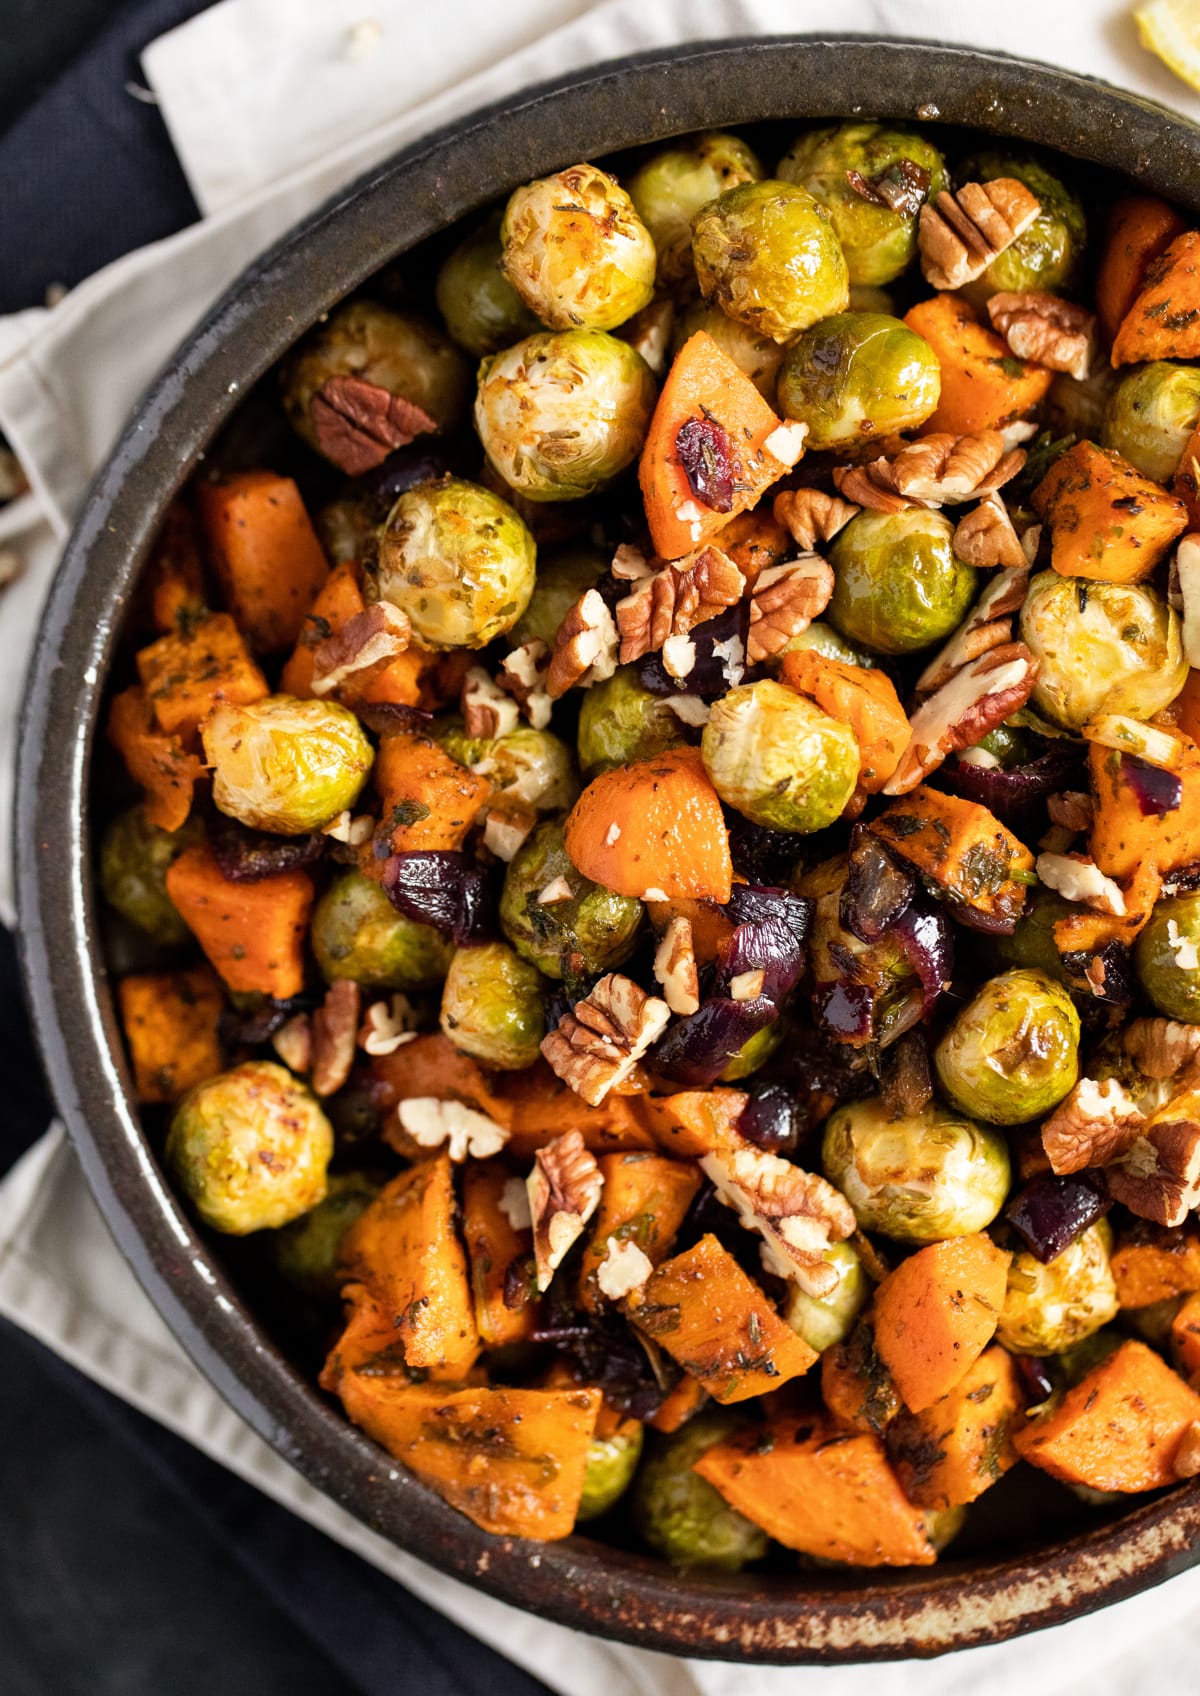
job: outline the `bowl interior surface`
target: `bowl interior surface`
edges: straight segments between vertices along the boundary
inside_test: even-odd
[[[1085,79],[1002,57],[910,43],[783,38],[685,47],[600,67],[461,121],[380,166],[306,222],[246,272],[179,350],[144,400],[92,488],[49,597],[25,701],[17,792],[18,881],[27,987],[50,1080],[90,1183],[123,1252],[188,1353],[236,1410],[315,1485],[398,1545],[506,1600],[563,1623],[668,1652],[773,1662],[842,1661],[938,1653],[1054,1623],[1144,1588],[1200,1559],[1200,1482],[1073,1532],[1066,1522],[1032,1525],[1021,1502],[1002,1502],[993,1549],[963,1553],[932,1570],[849,1576],[843,1573],[676,1574],[643,1555],[579,1536],[545,1546],[489,1537],[418,1484],[318,1394],[262,1328],[219,1256],[167,1187],[138,1118],[104,969],[91,878],[89,777],[99,706],[133,585],[167,505],[253,385],[312,322],[386,263],[517,184],[569,164],[694,130],[855,116],[947,125],[1056,148],[1200,211],[1200,131],[1179,117]]]

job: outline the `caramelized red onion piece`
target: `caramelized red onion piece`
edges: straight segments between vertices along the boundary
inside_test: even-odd
[[[877,836],[860,823],[853,827],[848,854],[848,877],[841,896],[839,919],[842,926],[863,943],[876,943],[911,904],[917,889],[916,879],[894,861]]]
[[[657,1074],[684,1088],[703,1088],[715,1083],[724,1069],[750,1038],[777,1016],[777,1005],[767,996],[739,1002],[724,996],[714,996],[705,1001],[695,1014],[673,1020],[648,1056],[648,1060]]]
[[[912,904],[888,927],[887,934],[895,938],[904,951],[922,986],[921,1018],[927,1018],[938,997],[951,980],[954,964],[954,945],[952,928],[944,910],[940,907]]]
[[[1109,1210],[1111,1203],[1102,1176],[1096,1172],[1085,1170],[1068,1176],[1041,1174],[1024,1186],[1005,1208],[1004,1215],[1035,1258],[1044,1263],[1054,1260],[1085,1230]]]
[[[484,939],[490,934],[490,908],[488,882],[485,872],[465,853],[448,851],[426,851],[391,854],[383,869],[382,886],[393,906],[404,916],[450,934],[457,945]]]
[[[649,653],[638,662],[638,679],[644,689],[659,696],[690,695],[709,703],[720,698],[743,678],[745,645],[748,628],[748,604],[742,603],[694,627],[688,634],[695,651],[694,663],[685,678],[676,679],[667,672],[660,653]]]
[[[249,828],[226,815],[217,813],[210,832],[210,846],[223,876],[232,882],[252,882],[287,871],[308,867],[321,859],[331,840],[319,832],[301,836],[289,837]]]
[[[1013,768],[986,767],[950,760],[939,768],[934,778],[935,786],[983,805],[1019,835],[1044,827],[1046,797],[1066,789],[1086,788],[1085,772],[1086,746],[1064,737],[1051,742],[1038,758]]]
[[[758,1148],[785,1157],[795,1152],[805,1128],[801,1109],[791,1090],[779,1081],[752,1081],[748,1084],[749,1100],[737,1122],[737,1129],[744,1138]]]

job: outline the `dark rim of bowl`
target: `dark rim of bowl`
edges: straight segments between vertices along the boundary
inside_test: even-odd
[[[392,257],[518,183],[579,160],[707,127],[853,116],[955,124],[1056,149],[1119,172],[1148,189],[1200,209],[1200,130],[1177,115],[1086,78],[995,54],[859,37],[783,37],[686,45],[618,61],[528,91],[457,121],[372,170],[291,232],[241,276],[177,352],[147,394],[91,488],[47,601],[23,707],[16,803],[17,870],[25,980],[51,1085],[90,1184],[123,1253],[188,1354],[234,1409],[313,1484],[393,1543],[495,1596],[554,1621],[660,1651],[758,1662],[839,1662],[937,1654],[1053,1624],[1145,1589],[1200,1560],[1200,1482],[1149,1502],[1115,1522],[1025,1555],[883,1574],[862,1588],[832,1574],[676,1574],[654,1560],[575,1537],[545,1546],[487,1535],[446,1505],[327,1404],[259,1330],[162,1176],[139,1125],[95,934],[87,806],[90,754],[111,651],[134,580],[167,504],[239,398],[312,321]]]

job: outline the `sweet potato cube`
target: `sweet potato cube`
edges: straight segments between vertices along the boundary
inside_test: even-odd
[[[663,1153],[684,1159],[699,1159],[706,1154],[748,1146],[736,1126],[749,1098],[745,1092],[718,1085],[706,1090],[681,1091],[664,1097],[648,1095],[638,1098],[637,1111]]]
[[[398,731],[382,737],[372,772],[382,811],[378,837],[387,843],[391,852],[459,850],[491,791],[489,782],[458,763],[433,739],[406,731]]]
[[[1118,200],[1110,211],[1105,244],[1097,271],[1095,297],[1099,327],[1104,341],[1110,345],[1142,287],[1147,266],[1162,253],[1185,227],[1183,217],[1164,201],[1152,196],[1127,196]]]
[[[984,1233],[976,1233],[935,1243],[914,1253],[893,1270],[876,1289],[874,1308],[876,1345],[895,1382],[901,1398],[910,1412],[920,1413],[954,1389],[992,1339],[1004,1301],[1010,1254],[997,1248]]]
[[[122,1023],[134,1071],[137,1100],[146,1103],[168,1103],[222,1070],[223,1061],[217,1026],[225,1004],[218,978],[204,966],[177,973],[132,974],[118,980],[117,995]]]
[[[392,1111],[403,1100],[422,1097],[445,1101],[457,1101],[508,1129],[511,1113],[494,1092],[492,1083],[475,1060],[457,1048],[440,1032],[424,1033],[389,1055],[371,1059],[372,1097],[384,1118],[383,1139],[408,1159],[418,1161],[429,1158],[429,1150],[422,1147],[404,1129]]]
[[[1195,1387],[1200,1376],[1200,1292],[1193,1292],[1184,1298],[1171,1323],[1170,1337],[1172,1357],[1177,1367]]]
[[[528,1339],[534,1329],[537,1303],[530,1301],[511,1307],[506,1300],[511,1275],[525,1259],[532,1265],[532,1229],[514,1226],[505,1207],[506,1189],[516,1184],[524,1198],[523,1181],[495,1161],[466,1161],[462,1178],[463,1235],[467,1252],[476,1323],[484,1348],[495,1348]]]
[[[668,1435],[679,1429],[708,1401],[707,1392],[699,1380],[685,1374],[667,1395],[658,1408],[645,1422],[656,1430]]]
[[[1093,743],[1088,748],[1089,773],[1096,804],[1090,836],[1091,855],[1105,875],[1124,881],[1149,864],[1162,876],[1200,861],[1200,746],[1187,731],[1180,735],[1182,794],[1180,806],[1163,814],[1144,814],[1127,776],[1121,752]],[[1194,728],[1200,733],[1200,711]]]
[[[1002,338],[981,322],[971,306],[959,294],[941,293],[910,308],[904,322],[931,346],[939,362],[941,383],[938,407],[922,428],[927,432],[948,432],[957,435],[1000,429],[1024,416],[1046,396],[1054,374],[1043,367],[1015,358]]]
[[[541,1060],[517,1072],[497,1074],[494,1089],[505,1110],[510,1130],[507,1154],[517,1161],[529,1160],[538,1150],[570,1129],[579,1130],[589,1151],[600,1155],[621,1150],[654,1150],[654,1139],[640,1120],[638,1098],[610,1094],[596,1107],[586,1103]]]
[[[610,1239],[633,1242],[656,1266],[667,1256],[701,1181],[697,1167],[652,1153],[635,1151],[600,1155],[598,1162],[604,1184],[580,1270],[579,1301],[584,1310],[600,1312],[608,1302],[599,1286],[596,1274],[608,1255]]]
[[[311,697],[315,653],[322,640],[338,631],[350,618],[364,611],[359,569],[353,561],[343,561],[333,568],[309,609],[292,653],[284,667],[279,684],[282,691],[302,699]],[[358,688],[351,679],[337,691],[337,698],[348,702],[385,703],[418,707],[421,703],[421,679],[437,661],[437,656],[412,643],[406,651],[368,679],[364,687]]]
[[[1011,931],[1024,908],[1027,882],[1033,882],[1034,857],[985,806],[921,786],[889,805],[869,826],[901,858],[944,890],[952,905],[976,910],[991,930]]]
[[[295,644],[314,598],[328,577],[328,563],[294,480],[263,470],[243,472],[197,486],[197,497],[217,576],[232,615],[257,652],[274,653]]]
[[[819,1357],[779,1316],[759,1288],[711,1233],[686,1252],[662,1264],[652,1273],[640,1295],[629,1298],[628,1313],[640,1330],[663,1348],[719,1402],[732,1403],[771,1391],[808,1370]]]
[[[1123,584],[1137,583],[1149,576],[1188,524],[1185,502],[1137,470],[1115,452],[1082,440],[1059,457],[1031,495],[1033,505],[1051,531],[1051,567],[1062,575]]]
[[[902,1409],[895,1382],[877,1350],[873,1320],[865,1313],[858,1320],[848,1336],[821,1355],[821,1394],[826,1407],[840,1425],[855,1431],[881,1436]]]
[[[889,1428],[886,1447],[906,1497],[920,1508],[939,1509],[968,1504],[979,1496],[1015,1464],[1018,1458],[1012,1438],[1023,1421],[1024,1403],[1011,1357],[998,1344],[988,1347],[949,1394],[919,1413],[903,1411]]]
[[[195,784],[205,770],[198,756],[186,750],[179,736],[166,734],[159,729],[144,690],[136,684],[114,696],[111,704],[106,734],[121,757],[131,778],[145,790],[144,813],[150,825],[172,832],[182,827],[191,810]]]
[[[249,883],[226,880],[209,847],[200,844],[179,855],[168,870],[165,887],[214,968],[230,989],[287,999],[300,993],[304,983],[304,943],[315,891],[312,877],[302,869],[278,873]]]
[[[878,1437],[845,1433],[827,1421],[793,1418],[774,1418],[764,1430],[750,1430],[707,1449],[693,1467],[732,1506],[785,1546],[817,1558],[860,1567],[931,1565],[937,1560],[923,1511],[907,1500]]]
[[[166,733],[179,735],[187,743],[193,742],[202,719],[219,703],[246,704],[263,698],[269,692],[264,676],[252,658],[237,625],[227,613],[213,613],[140,649],[136,657],[140,677],[158,727]]]
[[[1113,344],[1111,359],[1113,366],[1159,360],[1191,360],[1200,357],[1200,232],[1188,230],[1176,236],[1167,248],[1147,265],[1141,287],[1120,326]]]
[[[348,1415],[400,1462],[483,1530],[502,1536],[554,1540],[567,1536],[573,1529],[601,1398],[599,1389],[463,1387],[408,1383],[400,1376],[346,1372],[338,1388]]]
[[[1111,1264],[1121,1308],[1136,1309],[1178,1296],[1200,1291],[1200,1235],[1195,1228],[1181,1227],[1169,1229],[1144,1221],[1136,1221],[1119,1235],[1111,1257]]]
[[[146,608],[150,625],[159,633],[167,634],[202,617],[205,611],[204,573],[198,520],[192,505],[183,497],[176,497],[164,515],[152,554],[138,588],[138,596]]]
[[[1200,1396],[1151,1349],[1136,1339],[1125,1342],[1069,1391],[1057,1408],[1033,1419],[1014,1438],[1020,1457],[1063,1481],[1105,1491],[1140,1492],[1177,1482],[1173,1462],[1181,1437],[1200,1416]]]

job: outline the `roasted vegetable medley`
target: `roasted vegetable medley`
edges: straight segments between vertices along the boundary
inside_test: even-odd
[[[128,672],[111,697],[98,875],[108,907],[116,992],[137,1094],[179,1194],[269,1298],[350,1418],[475,1524],[501,1535],[560,1539],[582,1522],[683,1565],[733,1570],[767,1559],[864,1567],[932,1564],[982,1497],[1019,1465],[1031,1486],[1103,1505],[1200,1474],[1200,669],[1200,231],[1159,200],[1100,193],[1062,161],[948,147],[946,133],[855,122],[790,137],[783,154],[721,132],[681,139],[609,172],[588,162],[528,185],[406,270],[391,269],[306,335],[170,512],[129,619]]]

